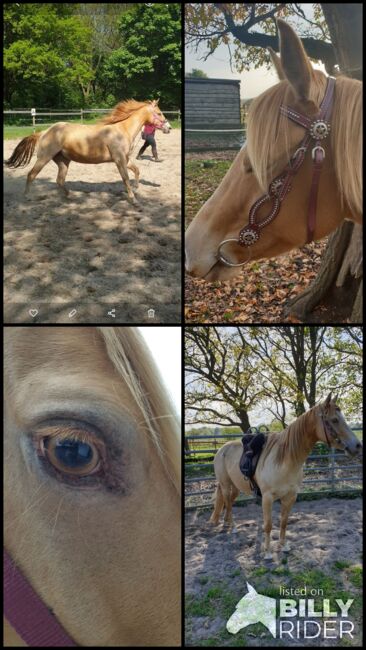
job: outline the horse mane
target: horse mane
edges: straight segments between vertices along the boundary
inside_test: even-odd
[[[153,359],[143,338],[136,328],[130,327],[96,327],[97,331],[101,335],[106,347],[107,353],[115,369],[130,390],[131,396],[138,407],[141,415],[141,425],[151,439],[166,472],[178,493],[180,494],[181,484],[181,454],[180,429],[177,416],[165,390]]]
[[[247,122],[247,153],[254,173],[263,191],[266,191],[273,178],[285,167],[293,152],[290,145],[290,131],[293,127],[290,120],[281,115],[279,111],[281,104],[294,104],[294,93],[288,80],[282,80],[255,99],[250,105]],[[342,207],[347,203],[351,210],[361,214],[362,196],[362,82],[343,76],[336,76],[335,97],[331,120],[331,143],[333,160]],[[313,70],[309,100],[319,107],[324,95],[327,77],[320,70]],[[310,112],[305,105],[299,110]]]
[[[310,424],[310,420],[313,416],[314,407],[300,416],[295,420],[285,429],[281,432],[277,433],[273,433],[268,436],[261,459],[263,463],[266,458],[275,447],[274,462],[280,465],[286,460],[295,463],[301,462],[303,456],[304,444],[304,439],[306,435],[306,431]]]
[[[115,106],[111,113],[100,120],[99,123],[106,124],[113,124],[122,121],[126,120],[133,113],[141,108],[150,104],[151,103],[147,101],[143,102],[137,101],[133,99],[129,99],[122,101]]]

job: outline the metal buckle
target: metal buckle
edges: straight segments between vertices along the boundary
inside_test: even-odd
[[[321,150],[323,157],[324,160],[325,156],[325,152],[324,148],[319,145],[316,145],[312,150],[312,158],[315,162],[315,153],[317,149]]]

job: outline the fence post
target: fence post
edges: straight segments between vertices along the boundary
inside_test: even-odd
[[[335,450],[332,446],[330,451],[331,465],[331,488],[332,492],[335,491]]]
[[[36,109],[34,108],[32,108],[31,111],[32,120],[33,130],[35,133],[36,117]]]
[[[81,119],[81,123],[83,123],[83,110],[81,107],[80,111]]]

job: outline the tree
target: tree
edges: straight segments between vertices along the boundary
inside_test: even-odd
[[[239,426],[244,433],[250,426],[248,412],[258,401],[261,391],[252,375],[253,369],[251,363],[249,347],[241,344],[230,329],[211,327],[191,327],[186,330],[185,365],[187,375],[186,388],[186,423],[208,423],[222,425]]]
[[[185,359],[186,377],[186,420],[187,424],[208,423],[224,426],[239,426],[244,433],[249,427],[253,413],[269,412],[284,429],[292,417],[297,417],[313,406],[331,391],[339,394],[340,402],[344,411],[358,419],[362,397],[362,328],[312,326],[244,327],[188,327],[186,333]]]
[[[6,101],[8,105],[17,106],[31,105],[52,106],[59,102],[68,105],[75,102],[81,103],[82,94],[86,99],[86,89],[94,75],[89,63],[92,55],[90,29],[84,25],[80,19],[71,15],[71,9],[60,4],[38,3],[23,4],[14,3],[5,5],[5,24],[4,72],[6,80]]]
[[[205,60],[214,53],[218,46],[224,44],[228,47],[230,67],[234,66],[239,72],[270,63],[267,47],[279,51],[276,17],[289,19],[295,15],[303,18],[304,32],[301,38],[306,52],[311,58],[322,61],[330,74],[337,74],[336,61],[340,71],[358,79],[362,78],[362,5],[356,3],[315,5],[314,20],[308,20],[298,4],[290,3],[273,5],[241,3],[224,4],[214,3],[186,3],[186,32],[187,44],[193,48],[206,47],[206,52],[201,56]],[[330,236],[318,276],[308,289],[289,304],[287,315],[303,320],[320,318],[312,313],[315,307],[322,306],[321,318],[323,322],[345,321],[357,323],[362,321],[362,242],[361,227],[350,222],[346,222]]]
[[[132,10],[122,15],[120,19],[119,26],[124,42],[122,46],[113,51],[103,67],[103,75],[112,88],[116,96],[127,98],[132,97],[139,100],[144,100],[150,98],[161,98],[161,102],[165,107],[174,108],[180,105],[181,74],[181,51],[180,47],[181,33],[181,5],[177,3],[162,4],[158,3],[153,4],[137,3]]]
[[[207,74],[203,71],[199,69],[195,69],[195,68],[190,72],[186,73],[185,76],[189,78],[208,78]]]

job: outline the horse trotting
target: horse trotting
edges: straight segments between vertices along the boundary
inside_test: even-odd
[[[37,160],[27,177],[26,194],[29,190],[30,184],[49,161],[53,160],[58,166],[57,185],[66,195],[65,181],[70,161],[89,164],[97,164],[105,162],[114,162],[117,167],[126,186],[129,198],[133,203],[135,199],[128,176],[128,168],[134,172],[137,188],[139,179],[139,168],[129,160],[132,153],[134,142],[143,125],[151,124],[167,133],[171,128],[158,106],[158,101],[146,102],[138,102],[134,100],[126,100],[118,104],[109,115],[93,125],[83,125],[60,122],[53,125],[45,131],[33,134],[23,139],[16,147],[11,156],[5,163],[10,167],[19,167],[28,165],[38,143]]]
[[[348,425],[334,398],[329,394],[325,401],[315,406],[299,417],[282,432],[269,434],[256,468],[254,478],[262,493],[262,504],[265,539],[265,559],[271,559],[270,544],[270,536],[272,528],[272,503],[277,500],[281,500],[280,547],[285,553],[291,548],[286,541],[286,530],[289,513],[296,500],[303,476],[303,465],[316,442],[321,441],[326,443],[331,447],[344,450],[348,454],[353,456],[361,452],[362,445]],[[224,443],[215,455],[214,464],[215,473],[218,483],[215,496],[215,506],[210,521],[214,524],[218,523],[221,512],[225,508],[225,522],[232,525],[232,506],[240,491],[248,495],[252,492],[249,483],[242,474],[239,465],[243,447],[241,440]]]

